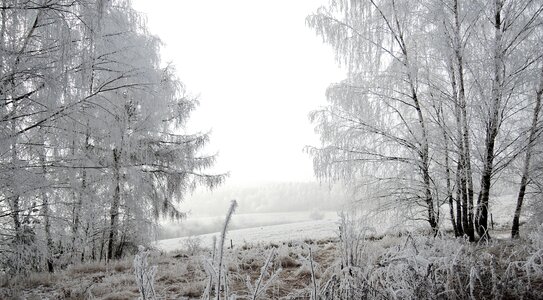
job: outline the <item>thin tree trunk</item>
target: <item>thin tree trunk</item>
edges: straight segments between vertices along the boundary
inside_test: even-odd
[[[415,108],[417,112],[418,119],[422,134],[422,141],[420,147],[421,169],[423,177],[425,200],[427,206],[428,220],[430,226],[435,233],[437,233],[438,225],[438,221],[436,217],[434,205],[434,200],[431,191],[431,179],[429,171],[430,164],[429,161],[429,148],[427,132],[426,126],[422,111],[416,90],[414,85],[413,80],[409,74],[408,76],[411,87],[412,99],[414,103]],[[405,53],[406,61],[407,59],[407,53]]]
[[[472,242],[475,238],[473,220],[473,199],[474,195],[471,162],[469,131],[467,119],[467,113],[464,83],[463,68],[463,60],[462,55],[458,54],[458,59],[459,91],[459,96],[461,117],[463,161],[463,172],[462,177],[464,180],[463,186],[465,193],[465,203],[467,203],[466,211],[467,227],[465,230]]]
[[[502,22],[501,18],[502,2],[499,0],[495,0],[494,33],[495,31],[493,61],[494,59],[494,76],[492,84],[492,99],[486,131],[485,146],[485,154],[483,166],[483,170],[481,180],[481,190],[479,194],[477,209],[477,217],[475,223],[478,235],[483,239],[491,239],[488,230],[488,221],[489,199],[491,183],[491,179],[493,171],[495,141],[498,133],[498,128],[500,119],[499,112],[501,104],[501,91],[503,64],[503,54],[501,49],[502,37]]]
[[[530,166],[532,151],[537,134],[540,129],[538,127],[538,121],[541,108],[541,100],[543,92],[543,74],[542,72],[541,80],[539,88],[536,93],[536,101],[533,115],[528,144],[526,150],[526,154],[523,169],[517,202],[515,211],[513,219],[511,235],[512,238],[519,238],[520,217],[522,209],[524,199],[529,176]]]
[[[108,249],[107,258],[109,262],[113,257],[114,251],[114,247],[116,243],[118,228],[118,219],[120,200],[120,152],[116,147],[113,151],[114,166],[113,167],[113,184],[114,192],[111,205],[110,212],[110,226],[108,244]]]
[[[465,233],[463,226],[462,219],[463,221],[462,214],[462,206],[461,202],[463,191],[462,193],[462,189],[460,177],[461,172],[462,172],[460,163],[457,163],[456,184],[456,200],[455,198],[456,206],[456,223],[458,231],[459,236],[463,236]]]
[[[92,230],[92,245],[91,258],[94,262],[96,259],[96,233],[95,231],[97,230]],[[94,229],[93,227],[92,229]]]
[[[467,210],[468,228],[467,233],[472,241],[475,239],[474,226],[474,194],[471,161],[469,134],[469,129],[467,121],[466,106],[465,97],[462,97],[462,124],[463,130],[464,170],[465,186],[466,190],[465,191],[468,205]]]
[[[86,224],[84,232],[84,244],[87,245],[89,244],[89,224],[87,221]],[[81,252],[81,262],[82,264],[85,260],[86,255],[88,258],[87,250],[86,252],[86,247],[84,247]]]
[[[45,233],[47,250],[46,255],[46,260],[48,272],[52,273],[54,272],[54,268],[52,256],[53,252],[53,242],[51,234],[50,215],[49,204],[49,200],[48,196],[46,192],[42,190],[42,203],[43,207],[42,207],[44,218],[44,229]]]
[[[94,91],[95,72],[94,67],[96,59],[95,58],[95,35],[97,32],[93,29],[95,25],[91,23],[91,31],[89,35],[89,51],[88,53],[91,67],[90,74],[88,78],[88,95],[92,95]],[[80,214],[84,195],[86,195],[87,181],[87,173],[85,169],[83,169],[82,174],[82,179],[81,190],[79,194],[79,198],[74,210],[75,214],[73,229],[73,233],[74,235],[73,240],[75,244],[76,235],[79,227],[80,219]],[[85,143],[84,147],[85,151],[88,151],[90,146],[89,142],[90,136],[90,125],[88,119],[86,123],[85,134]],[[87,77],[85,72],[82,72],[81,75],[83,84],[87,81]],[[83,107],[82,113],[85,114],[85,107]],[[81,95],[79,96],[82,98],[85,96]],[[81,90],[79,91],[83,94]]]
[[[83,202],[83,199],[87,192],[87,171],[83,168],[81,176],[81,189],[77,196],[77,201],[75,204],[73,211],[72,238],[72,257],[76,250],[76,240],[78,236],[79,227],[81,222],[80,219]],[[87,150],[89,149],[89,142],[90,134],[88,121],[87,124],[84,149]]]
[[[462,225],[462,234],[467,234],[470,240],[473,240],[473,231],[471,226],[470,228],[469,217],[469,210],[467,193],[466,188],[466,181],[465,162],[466,162],[464,141],[462,137],[462,122],[461,124],[462,115],[460,107],[459,99],[457,97],[455,105],[456,106],[457,134],[458,140],[457,142],[459,146],[458,152],[457,183],[457,206],[459,210],[459,221]]]
[[[53,246],[53,242],[51,234],[50,223],[50,215],[49,198],[47,192],[44,187],[41,187],[40,190],[42,198],[42,213],[44,220],[44,227],[46,242],[46,260],[48,271],[52,274],[54,271],[54,267],[52,258]],[[42,150],[39,158],[44,178],[44,183],[46,180],[47,170],[45,164],[45,144],[42,137]]]
[[[454,211],[453,194],[451,184],[451,176],[449,158],[449,154],[448,139],[445,130],[443,129],[444,140],[445,152],[445,165],[446,179],[447,199],[448,199],[451,222],[455,235],[457,238],[459,236],[459,232],[456,224]]]
[[[99,261],[101,262],[104,257],[104,249],[106,241],[107,223],[107,213],[104,217],[104,222],[102,230],[101,228],[102,236],[100,240],[100,256]]]
[[[81,208],[82,200],[76,192],[75,187],[71,189],[71,197],[74,201],[72,209],[72,238],[71,251],[70,255],[73,260],[77,247],[77,243],[76,245],[78,234],[79,220],[79,216]],[[76,150],[76,146],[75,135],[72,139],[71,153],[72,159],[76,160],[75,154]],[[75,171],[74,177],[77,178],[77,171]],[[75,127],[75,124],[72,125]]]
[[[123,223],[122,230],[122,234],[119,242],[119,246],[117,248],[115,252],[115,257],[119,258],[122,257],[127,238],[129,234],[130,222],[130,210],[128,206],[126,210],[123,214],[124,215],[122,225]]]
[[[421,129],[422,137],[422,141],[420,144],[421,172],[423,177],[425,201],[427,206],[428,221],[434,233],[437,233],[438,225],[438,219],[437,221],[434,205],[434,200],[431,191],[431,177],[429,171],[429,148],[426,124],[424,119],[417,92],[412,77],[408,71],[408,80],[410,84],[412,100],[417,113],[418,121]],[[407,54],[404,50],[405,60],[406,60],[405,65],[408,70],[410,65],[407,62]],[[402,36],[399,40],[403,41]],[[403,49],[405,49],[405,43]]]
[[[12,134],[14,134],[11,139],[11,146],[10,150],[11,154],[11,173],[12,175],[11,180],[12,196],[10,197],[11,201],[11,214],[13,221],[14,228],[15,244],[20,244],[22,237],[21,229],[20,212],[21,211],[20,204],[20,192],[16,182],[15,182],[19,176],[17,176],[18,170],[18,152],[17,145],[18,139],[15,134],[17,131],[16,118],[12,118],[10,125],[10,129]],[[17,104],[13,102],[13,107],[11,111],[11,115],[15,116],[17,111]],[[13,92],[13,81],[11,89]]]
[[[442,107],[436,109],[438,120],[438,124],[442,132],[444,147],[444,159],[446,183],[447,199],[449,206],[449,211],[452,225],[455,236],[458,237],[459,235],[458,230],[455,219],[454,207],[453,192],[451,182],[450,160],[449,157],[449,138],[447,132],[445,128],[445,123],[443,111]]]
[[[375,1],[371,0],[372,5],[377,9],[381,16],[386,22],[387,25],[394,37],[393,38],[397,43],[403,55],[399,62],[403,64],[406,70],[407,81],[409,85],[411,94],[410,97],[413,102],[413,106],[417,113],[417,117],[421,131],[421,140],[419,144],[420,148],[418,154],[421,161],[419,167],[422,177],[424,193],[424,199],[427,211],[427,219],[433,231],[437,234],[438,226],[438,220],[436,216],[436,211],[434,205],[434,199],[431,190],[430,162],[429,153],[428,134],[421,104],[420,103],[414,79],[411,72],[411,67],[406,43],[401,28],[401,23],[398,18],[398,14],[394,13],[392,17],[394,18],[393,22],[389,22],[388,18],[383,13]],[[396,12],[397,9],[393,0],[392,5],[393,11]]]
[[[463,153],[461,159],[462,160],[461,164],[462,166],[461,171],[462,173],[460,177],[461,198],[462,206],[462,222],[464,230],[464,234],[467,234],[471,242],[474,240],[473,231],[470,221],[469,214],[470,216],[469,210],[468,197],[466,189],[467,183],[465,176],[465,161],[466,159]]]
[[[458,94],[457,77],[455,69],[451,60],[449,69],[454,106],[455,107],[454,111],[456,124],[456,142],[457,164],[455,180],[456,190],[456,200],[455,198],[456,206],[456,230],[457,236],[463,236],[465,232],[463,224],[463,214],[462,201],[465,190],[462,179],[465,174],[463,165],[465,151],[463,146],[462,131],[461,112]],[[454,45],[454,41],[450,42]]]
[[[454,16],[455,20],[454,37],[454,51],[456,59],[458,76],[458,100],[459,117],[457,114],[457,124],[459,132],[458,137],[461,138],[462,164],[461,173],[461,183],[462,193],[464,233],[468,235],[471,241],[475,240],[473,221],[473,185],[471,163],[469,133],[467,118],[467,114],[464,77],[463,52],[463,43],[461,37],[461,30],[459,6],[458,0],[454,1]]]

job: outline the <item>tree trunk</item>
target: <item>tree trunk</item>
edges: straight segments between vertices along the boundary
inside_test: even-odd
[[[467,227],[464,229],[472,241],[475,240],[473,218],[473,206],[474,196],[472,175],[469,130],[467,119],[467,114],[463,70],[463,57],[459,52],[457,55],[458,65],[459,87],[459,97],[461,117],[462,141],[463,160],[462,165],[463,165],[462,176],[464,180],[462,187],[464,188],[465,198],[465,202],[467,206],[465,211],[467,220]]]
[[[456,206],[456,223],[459,236],[463,236],[465,233],[462,222],[462,206],[461,201],[463,192],[462,191],[460,176],[461,172],[462,172],[460,163],[457,163],[456,185],[456,200],[455,198]]]
[[[449,157],[449,152],[448,139],[447,134],[445,130],[444,125],[441,125],[444,140],[445,154],[445,165],[446,181],[447,197],[449,205],[449,209],[451,221],[455,236],[457,237],[459,236],[459,232],[456,224],[454,211],[453,194],[451,185],[451,181]]]
[[[428,134],[422,108],[418,96],[415,80],[412,75],[410,61],[407,49],[408,49],[401,28],[401,24],[397,14],[393,14],[394,19],[395,29],[388,20],[387,25],[391,31],[403,54],[403,59],[398,60],[404,65],[411,95],[410,96],[417,114],[417,117],[421,132],[421,140],[419,144],[420,148],[418,153],[421,160],[419,168],[423,179],[424,199],[427,207],[427,219],[432,230],[436,235],[438,228],[438,217],[434,205],[434,199],[431,190],[431,184],[429,150]],[[394,0],[392,3],[394,12],[396,10],[395,3]],[[379,10],[378,6],[372,0],[372,4]],[[385,21],[386,17],[380,12]]]
[[[460,96],[460,92],[458,88],[457,77],[457,72],[451,64],[450,71],[451,75],[450,76],[454,100],[455,108],[456,133],[457,151],[457,166],[455,182],[456,180],[456,192],[457,218],[456,222],[458,234],[460,236],[467,234],[471,241],[473,239],[473,230],[470,230],[470,226],[468,216],[469,215],[466,188],[465,156],[466,154],[463,136],[462,126],[462,114]]]
[[[87,190],[87,171],[83,167],[81,178],[81,189],[77,195],[77,201],[74,206],[73,213],[72,238],[72,258],[76,251],[76,240],[79,234],[78,233],[81,221],[80,220],[81,213],[83,202],[83,198],[85,197]],[[84,150],[89,150],[89,142],[90,134],[88,121],[86,130]],[[75,151],[75,144],[74,147],[73,151]],[[74,195],[75,198],[75,192]]]
[[[120,152],[116,147],[113,151],[113,157],[114,161],[113,170],[113,183],[114,193],[110,210],[110,226],[108,244],[108,248],[107,257],[108,261],[113,258],[114,250],[116,243],[118,228],[118,219],[120,200]]]
[[[12,134],[15,135],[11,139],[11,146],[10,150],[11,158],[11,184],[12,194],[10,198],[11,206],[11,215],[13,220],[14,230],[14,240],[16,245],[20,243],[22,238],[20,214],[21,210],[20,205],[20,193],[18,184],[16,181],[20,175],[17,175],[18,171],[18,152],[17,145],[18,139],[15,134],[17,131],[16,118],[13,118],[10,123],[10,129]],[[15,117],[17,110],[17,106],[15,102],[13,102],[13,107],[11,112]],[[12,90],[13,88],[13,81],[12,83]]]
[[[495,31],[493,60],[494,68],[494,76],[492,84],[492,92],[491,109],[489,113],[489,119],[487,123],[485,145],[485,154],[483,166],[483,170],[481,180],[481,190],[479,194],[477,211],[476,226],[478,235],[483,239],[489,239],[488,228],[488,219],[489,199],[491,180],[493,169],[495,142],[498,132],[500,117],[499,113],[501,104],[501,92],[503,65],[503,54],[501,49],[502,37],[502,22],[501,18],[502,2],[499,0],[495,0],[494,33]]]
[[[44,187],[40,187],[40,191],[42,198],[42,213],[44,220],[44,227],[46,242],[46,260],[48,271],[52,274],[54,271],[54,267],[52,258],[53,246],[53,242],[51,234],[50,223],[50,215],[49,198],[47,192]],[[39,158],[42,169],[44,180],[46,182],[47,169],[45,165],[45,144],[42,137],[43,146]],[[40,135],[43,137],[43,134]]]
[[[491,181],[491,177],[493,168],[493,162],[494,138],[492,138],[493,134],[491,133],[487,139],[487,152],[483,169],[483,172],[481,180],[481,189],[478,200],[477,216],[476,223],[477,234],[483,239],[489,239],[490,237],[488,233],[488,215],[489,197]]]
[[[457,77],[453,62],[451,59],[449,69],[452,92],[454,103],[454,110],[456,125],[456,143],[457,147],[456,151],[457,155],[457,164],[455,180],[456,190],[456,199],[453,200],[456,202],[456,223],[455,221],[456,229],[455,233],[458,236],[463,236],[465,232],[462,220],[463,218],[462,199],[466,188],[462,184],[462,178],[465,174],[463,170],[464,152],[461,126],[461,112],[458,94]],[[450,42],[454,45],[454,41]]]
[[[427,207],[428,221],[432,230],[437,234],[438,227],[438,223],[434,206],[434,200],[431,191],[431,178],[429,170],[430,169],[429,156],[429,148],[427,131],[425,122],[415,86],[412,77],[408,71],[408,80],[410,84],[411,92],[411,97],[413,101],[414,107],[416,110],[419,124],[421,129],[422,137],[422,141],[420,144],[420,156],[421,162],[420,169],[422,174],[424,186],[424,196]],[[407,62],[407,53],[404,51],[405,59],[405,66],[409,71],[409,65]],[[403,38],[399,39],[403,42]],[[403,49],[405,49],[405,43]]]
[[[464,233],[468,235],[471,241],[475,240],[473,221],[473,186],[471,166],[471,160],[469,134],[466,104],[464,76],[463,53],[463,42],[461,36],[461,30],[459,4],[457,0],[454,1],[454,16],[455,20],[454,37],[454,51],[457,65],[458,85],[457,108],[459,111],[457,114],[458,138],[461,145],[460,150],[462,152],[461,159],[462,160],[461,177],[463,221]]]
[[[512,238],[519,238],[520,217],[526,189],[528,182],[530,167],[530,163],[532,152],[533,147],[536,137],[538,130],[539,132],[538,123],[539,115],[541,108],[541,99],[543,92],[543,74],[542,72],[541,80],[539,88],[536,93],[536,101],[533,115],[528,144],[526,150],[526,154],[523,169],[520,186],[519,193],[517,198],[517,202],[512,224],[512,228],[511,235]]]

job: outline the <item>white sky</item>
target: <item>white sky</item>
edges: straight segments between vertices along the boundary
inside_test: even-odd
[[[305,23],[305,17],[327,2],[326,0],[155,0],[133,0],[134,7],[147,15],[150,31],[161,38],[165,45],[162,52],[163,60],[174,62],[180,78],[186,85],[190,93],[199,95],[200,106],[192,116],[190,127],[199,131],[212,130],[211,141],[205,152],[218,152],[219,156],[215,172],[231,171],[230,183],[244,183],[264,181],[309,181],[313,179],[311,158],[302,151],[305,145],[318,145],[318,137],[308,119],[308,112],[326,104],[324,93],[329,84],[341,80],[343,74],[335,63],[333,51]]]

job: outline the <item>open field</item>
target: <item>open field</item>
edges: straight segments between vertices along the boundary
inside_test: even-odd
[[[309,239],[325,240],[337,237],[337,219],[310,221],[258,227],[233,230],[229,231],[227,238],[227,245],[230,245],[230,240],[234,246],[240,246],[254,244],[263,244],[294,241],[303,241]],[[162,251],[186,250],[186,246],[191,243],[192,240],[199,239],[203,247],[210,248],[212,244],[213,237],[219,237],[220,233],[217,232],[208,234],[157,241],[153,246]]]
[[[237,213],[233,216],[229,226],[230,230],[265,227],[275,225],[288,224],[311,221],[330,220],[338,220],[338,213],[335,211],[298,211],[296,212],[288,212],[248,213],[243,214]],[[221,230],[224,222],[224,211],[222,215],[216,216],[190,216],[181,222],[162,222],[159,236],[165,236],[159,240],[181,237],[215,233]]]
[[[266,257],[273,247],[277,253],[271,270],[281,269],[279,278],[267,289],[268,296],[272,298],[289,298],[298,299],[307,295],[311,280],[310,271],[304,261],[308,254],[308,246],[313,248],[314,262],[320,278],[329,267],[334,265],[337,258],[337,244],[331,240],[310,241],[306,243],[272,243],[255,246],[246,245],[225,250],[225,265],[229,275],[229,293],[247,297],[246,281],[249,276],[253,282],[258,278]],[[55,274],[40,273],[24,278],[13,279],[4,282],[0,292],[0,299],[102,299],[107,300],[136,299],[139,295],[132,267],[132,257],[109,264],[93,263],[74,266]],[[167,253],[153,252],[149,262],[159,268],[155,278],[155,289],[160,299],[200,299],[208,279],[203,268],[202,257],[211,255],[209,251],[201,249],[193,253],[181,251]]]
[[[254,286],[271,250],[275,254],[263,277],[268,280],[271,273],[277,272],[277,277],[271,281],[259,299],[308,299],[315,288],[322,299],[350,299],[354,295],[377,299],[389,299],[395,297],[406,299],[426,298],[434,294],[439,299],[462,299],[471,297],[475,299],[508,299],[512,298],[537,299],[538,291],[543,291],[543,251],[540,239],[532,234],[530,239],[512,241],[507,238],[495,239],[489,243],[471,243],[463,239],[442,235],[436,238],[419,233],[402,231],[374,234],[368,229],[359,229],[371,234],[356,237],[344,235],[344,240],[338,239],[338,220],[328,219],[236,230],[228,233],[224,258],[227,293],[235,299],[250,299],[250,286]],[[107,264],[97,262],[70,266],[53,274],[35,273],[15,278],[1,278],[0,299],[138,299],[139,293],[134,274],[133,255]],[[149,258],[150,265],[156,266],[155,289],[158,299],[200,299],[210,279],[204,265],[213,257],[209,245],[213,234],[158,241]],[[504,231],[493,231],[492,236],[504,235]],[[308,259],[311,248],[313,259]]]

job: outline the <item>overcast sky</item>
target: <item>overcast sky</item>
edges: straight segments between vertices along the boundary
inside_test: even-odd
[[[190,128],[202,131],[212,130],[211,142],[206,151],[219,153],[218,162],[214,172],[230,171],[231,176],[227,182],[239,184],[264,181],[311,181],[313,177],[311,158],[303,152],[303,146],[318,144],[318,138],[308,120],[308,113],[325,104],[325,91],[328,85],[341,79],[343,74],[335,63],[333,51],[305,24],[305,17],[327,2],[323,0],[276,0],[270,1],[248,0],[133,0],[134,8],[147,14],[149,30],[164,41],[163,60],[174,62],[179,76],[192,94],[199,95],[200,106],[192,116]]]

